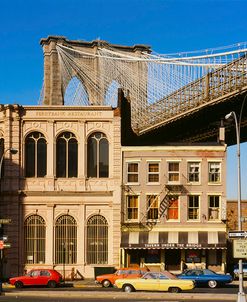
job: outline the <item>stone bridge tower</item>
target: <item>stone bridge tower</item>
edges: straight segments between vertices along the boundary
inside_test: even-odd
[[[120,45],[110,44],[104,41],[96,40],[89,42],[78,40],[68,40],[62,36],[49,36],[46,38],[41,39],[40,44],[42,45],[44,53],[44,78],[43,105],[64,105],[64,86],[66,87],[69,83],[62,83],[63,79],[59,59],[59,55],[57,49],[57,45],[62,45],[72,49],[73,50],[93,54],[97,54],[100,47],[112,48],[118,52],[133,56],[140,56],[142,52],[150,53],[150,47],[145,45],[124,46]],[[89,81],[88,77],[78,73],[78,71],[74,70],[74,76],[78,77],[84,86],[88,95],[89,103],[93,105],[98,104],[102,104],[107,87],[106,87],[99,82],[101,77],[100,74],[102,71],[99,66],[99,57],[95,56],[92,60],[88,60],[88,58],[81,58],[81,60],[86,60],[87,67],[94,70],[94,79],[92,79],[98,88],[97,92]],[[129,79],[132,81],[146,81],[147,74],[147,70],[143,70],[143,65],[137,62],[133,63],[130,63],[130,67],[133,71],[133,79]],[[121,78],[117,79],[110,79],[115,80],[121,85]],[[111,84],[109,79],[108,85]]]

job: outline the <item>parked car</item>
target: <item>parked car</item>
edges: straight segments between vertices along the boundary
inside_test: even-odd
[[[100,284],[104,287],[106,288],[114,285],[114,284],[117,279],[124,278],[138,278],[140,277],[147,272],[147,269],[146,268],[142,268],[136,267],[138,268],[124,268],[118,269],[115,273],[111,274],[106,274],[97,276],[96,279],[96,284]]]
[[[190,290],[194,288],[194,282],[191,280],[185,280],[179,279],[174,275],[167,271],[162,272],[147,272],[140,278],[119,279],[115,281],[115,287],[121,289],[125,292],[130,292],[138,290],[155,291],[167,291],[177,293],[183,290]]]
[[[30,271],[25,275],[17,277],[14,277],[9,279],[9,283],[17,288],[21,288],[25,286],[47,286],[51,288],[55,288],[57,286],[61,283],[63,279],[61,274],[55,270],[51,269],[34,269]]]
[[[238,279],[239,277],[239,266],[237,263],[235,266],[234,264],[233,277],[234,279]],[[247,263],[243,263],[242,268],[243,266],[243,278],[246,278],[247,276]]]
[[[229,274],[219,274],[214,272],[214,271],[207,269],[189,269],[187,270],[186,270],[181,274],[177,276],[180,279],[187,279],[195,281],[195,285],[198,286],[207,286],[211,288],[214,288],[221,285],[221,286],[232,282],[232,276]]]

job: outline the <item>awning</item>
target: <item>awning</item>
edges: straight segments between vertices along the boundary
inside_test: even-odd
[[[163,232],[149,231],[151,232],[143,231],[138,232],[122,232],[121,241],[121,247],[127,249],[133,249],[137,248],[142,249],[226,249],[226,233],[219,231],[201,231],[185,232],[187,231],[179,232],[172,231],[170,232]]]

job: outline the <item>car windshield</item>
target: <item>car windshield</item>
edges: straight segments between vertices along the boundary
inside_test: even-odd
[[[148,272],[144,274],[142,278],[145,279],[177,279],[177,277],[169,272],[167,271],[163,272]]]
[[[215,275],[218,273],[215,273],[215,272],[208,269],[205,269],[204,272],[205,275]]]

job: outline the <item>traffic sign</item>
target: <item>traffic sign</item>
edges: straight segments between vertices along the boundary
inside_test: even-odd
[[[229,231],[228,233],[228,237],[231,238],[247,238],[247,231]]]
[[[0,219],[0,224],[9,224],[13,221],[11,219]]]
[[[239,239],[237,240],[233,240],[233,257],[235,258],[239,258],[239,259],[243,258],[247,258],[247,240]]]

